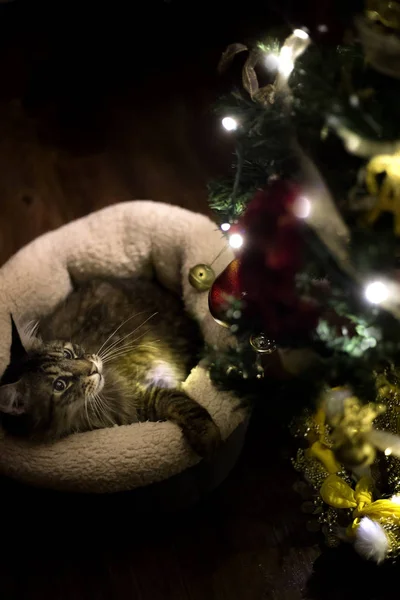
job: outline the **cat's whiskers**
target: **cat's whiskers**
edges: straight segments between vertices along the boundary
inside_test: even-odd
[[[142,348],[151,350],[155,351],[156,349],[157,348],[153,345],[149,344],[138,344],[134,345],[130,345],[122,347],[120,350],[115,352],[109,356],[108,355],[106,359],[103,359],[103,364],[106,364],[111,361],[115,359],[125,355],[138,348]]]
[[[88,396],[85,395],[84,401],[84,405],[85,409],[86,417],[89,428],[92,428],[92,425],[89,417],[88,402]]]
[[[103,413],[111,424],[113,426],[116,424],[110,415],[110,407],[108,402],[107,401],[107,396],[101,395],[99,393],[99,399],[102,405],[103,409]]]
[[[106,359],[116,351],[117,351],[123,347],[125,347],[125,345],[124,346],[115,346],[107,351],[107,352],[102,354],[100,357],[102,360]],[[126,345],[131,344],[133,344],[142,338],[146,335],[147,331],[146,331],[140,335],[136,338],[132,340],[129,341]],[[120,340],[121,342],[124,340]]]
[[[138,349],[134,347],[133,348],[129,348],[122,351],[121,352],[114,355],[108,359],[102,364],[107,364],[117,359],[127,355],[132,351]],[[154,352],[154,349],[150,349],[150,351],[153,350]]]
[[[126,339],[132,335],[139,329],[144,325],[157,314],[159,313],[155,312],[146,319],[137,327],[132,331],[120,339],[112,343],[109,347],[105,349],[105,352],[109,351],[117,345],[121,343]],[[104,343],[103,345],[97,353],[100,358],[102,358],[102,354],[100,354],[101,351],[104,347]],[[120,329],[124,323],[122,323],[120,327],[113,333],[111,337]],[[137,313],[140,314],[142,313]],[[139,315],[134,315],[137,316]],[[104,351],[103,354],[104,356]]]
[[[132,319],[147,311],[142,311],[133,315],[132,315],[120,324],[114,331],[105,341],[96,353],[96,354],[100,356],[101,351],[110,339],[118,332],[120,328]]]
[[[104,398],[102,398],[100,394],[94,394],[92,398],[92,404],[98,418],[101,424],[105,418],[111,425],[115,424],[109,415],[109,407],[106,402]]]
[[[100,422],[101,420],[101,413],[99,410],[97,398],[96,394],[93,394],[91,397],[91,406],[93,410],[95,418],[97,418]]]
[[[100,358],[103,360],[107,358],[113,354],[113,353],[118,351],[126,347],[128,347],[135,344],[141,339],[149,332],[145,331],[144,333],[131,340],[128,341],[121,346],[122,345],[119,345],[115,347],[110,350],[105,354],[103,354]],[[154,341],[158,341],[160,340],[156,340]],[[136,344],[139,345],[141,344]]]

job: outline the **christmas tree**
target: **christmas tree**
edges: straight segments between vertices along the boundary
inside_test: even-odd
[[[237,343],[229,353],[213,356],[211,374],[219,384],[257,394],[266,382],[266,356],[278,355],[284,368],[288,348],[303,359],[281,386],[292,388],[303,413],[295,422],[295,433],[302,445],[293,464],[304,475],[312,501],[306,505],[322,527],[330,544],[344,538],[354,541],[361,554],[378,562],[400,553],[400,472],[398,457],[400,453],[400,377],[399,373],[400,337],[400,3],[368,0],[364,12],[354,15],[353,26],[342,33],[340,44],[323,43],[328,27],[321,24],[314,32],[300,27],[284,37],[267,37],[253,46],[236,43],[227,48],[218,67],[221,73],[234,67],[243,55],[242,85],[222,100],[217,110],[227,134],[235,137],[236,151],[231,176],[210,185],[210,203],[237,257],[212,285],[208,298],[212,315],[235,334]]]

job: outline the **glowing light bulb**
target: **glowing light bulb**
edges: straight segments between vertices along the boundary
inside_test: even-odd
[[[354,135],[350,133],[349,134],[346,141],[345,139],[345,144],[350,153],[356,153],[358,150],[360,146],[360,137],[355,134]]]
[[[290,75],[294,68],[295,61],[305,50],[310,43],[310,39],[308,33],[302,29],[295,29],[291,35],[286,39],[280,51],[279,58],[279,66],[278,70],[281,77],[281,85],[286,83]]]
[[[380,304],[386,300],[389,295],[389,291],[387,285],[381,281],[376,281],[367,285],[365,289],[365,296],[367,300],[373,304]]]
[[[225,232],[229,230],[231,226],[229,223],[222,223],[220,227],[222,231],[224,231]]]
[[[293,35],[303,40],[307,40],[309,37],[308,33],[302,29],[296,29],[293,31]]]
[[[400,504],[400,497],[399,495],[395,495],[391,497],[391,501],[397,504]]]
[[[275,71],[279,69],[280,64],[280,60],[278,55],[273,53],[269,53],[265,58],[265,64],[266,68],[270,71]]]
[[[279,57],[279,71],[283,76],[287,78],[291,73],[293,71],[294,65],[292,49],[288,46],[282,46]]]
[[[234,234],[232,234],[229,239],[229,243],[232,248],[236,249],[240,248],[243,244],[243,238],[240,234],[236,233]]]
[[[352,94],[349,99],[349,103],[351,106],[356,108],[357,107],[360,105],[359,97],[355,94]]]
[[[296,199],[293,205],[293,212],[295,216],[302,219],[306,219],[310,215],[311,209],[311,202],[307,197],[301,196]]]
[[[223,127],[228,131],[232,131],[236,130],[238,126],[238,122],[232,117],[224,117],[221,122]]]
[[[392,449],[390,448],[386,448],[384,452],[385,456],[390,456],[392,453]]]

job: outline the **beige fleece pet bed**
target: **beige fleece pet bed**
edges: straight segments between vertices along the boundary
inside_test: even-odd
[[[205,217],[180,208],[148,201],[134,201],[111,206],[42,236],[22,249],[0,269],[0,374],[8,364],[11,334],[10,311],[19,324],[37,319],[53,309],[71,290],[71,281],[105,275],[125,277],[135,273],[155,275],[164,286],[183,295],[186,308],[199,322],[206,342],[222,347],[228,343],[227,331],[215,322],[208,310],[208,293],[196,291],[187,280],[190,268],[200,263],[211,264],[227,243],[215,224]],[[62,490],[89,492],[111,492],[128,490],[162,481],[188,469],[200,461],[185,441],[179,428],[170,422],[146,422],[72,435],[53,444],[39,445],[14,439],[0,431],[0,473],[30,484]],[[187,393],[208,409],[221,431],[224,440],[247,418],[245,412],[238,408],[238,401],[230,394],[217,391],[211,382],[204,364],[199,363],[184,383]],[[232,259],[231,251],[227,248],[212,265],[217,275]]]

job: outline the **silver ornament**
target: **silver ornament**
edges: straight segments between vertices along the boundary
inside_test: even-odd
[[[263,332],[258,334],[253,334],[250,338],[250,343],[253,348],[259,353],[264,354],[271,354],[277,350],[277,346],[274,340],[270,340]]]

